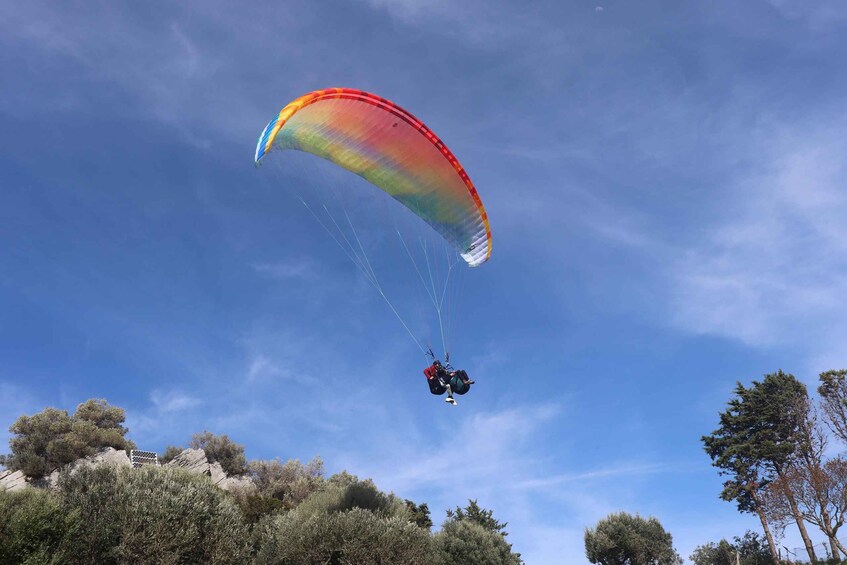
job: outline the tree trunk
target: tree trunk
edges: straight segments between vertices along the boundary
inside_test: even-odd
[[[751,490],[750,492],[755,504],[756,513],[759,517],[767,539],[772,558],[775,564],[780,564],[780,559],[779,554],[776,547],[775,542],[762,509],[759,502],[759,499],[755,491]]]
[[[840,549],[843,554],[847,555],[847,550],[837,537],[837,533],[839,526],[832,529],[832,534],[830,538],[830,542],[839,549]],[[834,557],[839,557],[834,549],[833,551]]]
[[[821,528],[829,540],[833,559],[840,561],[841,559],[839,549],[840,542],[836,539],[834,530],[833,530],[831,517],[825,507],[825,502],[821,502],[821,517],[822,521]]]
[[[815,554],[813,545],[807,531],[802,517],[800,513],[794,497],[790,490],[791,489],[786,489],[786,498],[789,504],[790,509],[800,531],[803,542],[808,554],[811,563],[816,563],[817,559]]]
[[[832,556],[835,560],[836,560],[840,562],[841,560],[839,549],[837,546],[836,540],[834,540],[831,538],[829,539]]]

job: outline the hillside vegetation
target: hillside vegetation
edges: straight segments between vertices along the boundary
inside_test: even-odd
[[[100,399],[81,404],[74,415],[51,408],[33,416],[22,416],[12,426],[11,453],[1,460],[10,471],[20,471],[26,477],[25,488],[7,492],[0,489],[0,563],[108,564],[119,563],[390,564],[519,564],[523,561],[506,540],[505,525],[471,499],[466,507],[449,511],[439,531],[434,533],[427,503],[416,503],[379,490],[373,482],[345,472],[326,477],[319,457],[306,464],[293,460],[247,461],[243,447],[224,435],[218,436],[205,431],[192,437],[190,444],[230,476],[241,477],[225,489],[215,486],[210,476],[194,474],[177,466],[143,466],[139,468],[111,463],[79,463],[106,448],[125,449],[135,447],[126,437],[125,412]],[[169,445],[162,460],[177,459],[183,449]]]

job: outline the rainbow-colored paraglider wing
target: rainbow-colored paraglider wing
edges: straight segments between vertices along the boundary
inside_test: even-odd
[[[256,163],[273,148],[301,150],[328,160],[364,178],[400,202],[429,224],[454,246],[470,266],[479,266],[491,256],[491,233],[487,215],[474,185],[454,155],[430,129],[411,114],[390,101],[360,90],[335,88],[315,91],[292,101],[268,124],[258,141],[255,158]]]

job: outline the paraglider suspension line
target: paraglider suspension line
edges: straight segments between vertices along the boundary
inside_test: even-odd
[[[356,250],[325,205],[323,208],[341,236],[340,240],[330,228],[312,209],[303,198],[298,197],[307,209],[362,273],[368,281],[377,291],[406,330],[409,335],[421,351],[426,355],[427,351],[414,335],[402,317],[384,292],[366,254],[353,224],[345,209],[345,214],[355,239],[362,254],[361,258]],[[342,243],[342,238],[347,246]]]

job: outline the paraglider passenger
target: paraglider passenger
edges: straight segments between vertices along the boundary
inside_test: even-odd
[[[425,369],[424,373],[428,381],[430,388],[433,392],[439,388],[445,389],[448,395],[445,402],[455,405],[456,403],[451,388],[450,381],[453,376],[457,376],[464,384],[469,385],[474,384],[475,381],[469,379],[465,370],[449,371],[436,359],[431,366]]]

